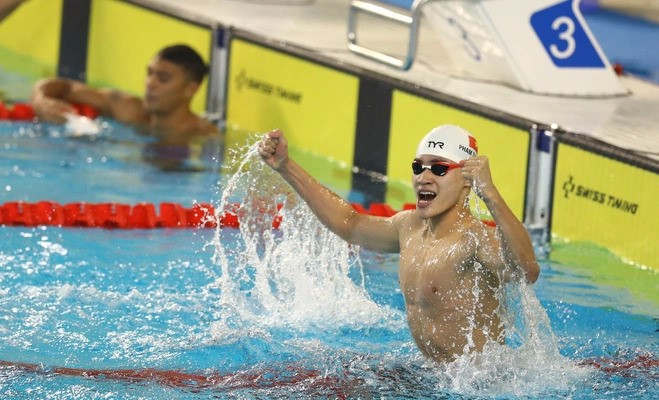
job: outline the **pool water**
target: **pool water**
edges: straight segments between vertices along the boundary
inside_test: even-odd
[[[659,55],[656,49],[656,44],[659,39],[659,22],[647,20],[604,9],[596,4],[598,0],[583,0],[580,4],[588,26],[595,36],[611,64],[618,64],[627,73],[654,83],[659,83]],[[634,46],[629,46],[629,43],[634,43]],[[629,5],[633,8],[633,3]]]
[[[116,229],[40,227],[0,227],[0,398],[26,399],[382,398],[509,398],[650,399],[659,398],[659,301],[656,296],[659,277],[655,272],[626,265],[604,250],[587,244],[558,243],[549,258],[541,261],[541,277],[533,287],[509,287],[509,345],[488,348],[482,356],[464,357],[447,366],[431,365],[417,351],[406,325],[402,295],[398,288],[397,256],[376,254],[349,246],[325,230],[277,176],[259,162],[251,149],[234,152],[239,156],[197,172],[167,172],[141,160],[140,151],[145,142],[124,127],[106,120],[102,139],[70,139],[59,127],[0,122],[0,202],[49,200],[59,202],[177,202],[189,207],[194,202],[210,202],[221,210],[224,204],[242,202],[241,229]],[[270,229],[278,204],[283,204],[281,230]],[[615,271],[636,284],[630,287],[606,279]]]

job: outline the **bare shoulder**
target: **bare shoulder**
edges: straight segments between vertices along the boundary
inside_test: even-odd
[[[146,123],[148,120],[142,101],[139,97],[114,89],[100,89],[99,91],[106,99],[107,103],[106,114],[121,122],[132,123]]]
[[[218,127],[210,121],[202,117],[198,117],[197,126],[197,133],[201,135],[210,136],[214,136],[220,134]]]
[[[114,89],[103,89],[102,91],[105,93],[109,101],[116,107],[124,107],[134,109],[138,109],[143,112],[143,102],[141,98],[137,96],[124,92]]]
[[[496,227],[491,226],[483,222],[477,218],[473,218],[465,222],[464,225],[465,232],[466,232],[478,242],[480,246],[486,248],[492,246],[498,246],[498,238],[497,231]]]
[[[501,244],[497,230],[497,228],[488,225],[474,218],[474,221],[469,229],[470,232],[477,241],[477,257],[482,264],[493,269],[497,270],[503,267],[505,263],[501,253]]]
[[[412,228],[416,226],[420,226],[421,220],[418,216],[417,212],[413,208],[408,210],[404,210],[397,213],[390,218],[393,224],[397,226],[399,229],[406,228]]]

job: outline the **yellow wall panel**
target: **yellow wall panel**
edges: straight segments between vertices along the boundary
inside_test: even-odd
[[[586,241],[605,247],[622,258],[659,270],[659,229],[659,203],[656,199],[659,178],[658,174],[577,148],[568,144],[559,143],[558,147],[551,221],[552,234],[573,241]]]
[[[3,69],[14,72],[19,72],[23,75],[34,78],[56,75],[58,61],[62,12],[62,0],[31,0],[26,2],[0,23],[0,63]]]
[[[353,161],[359,82],[357,77],[331,68],[239,39],[233,39],[231,44],[228,81],[227,124],[231,129],[249,132],[263,132],[278,128],[282,129],[291,145],[308,152],[351,166]]]

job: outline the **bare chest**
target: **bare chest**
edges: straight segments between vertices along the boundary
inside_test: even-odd
[[[468,237],[460,233],[456,233],[437,239],[420,238],[408,241],[408,244],[401,249],[399,276],[401,289],[408,305],[429,306],[437,307],[443,305],[447,305],[469,296],[469,291],[473,284],[476,244]]]

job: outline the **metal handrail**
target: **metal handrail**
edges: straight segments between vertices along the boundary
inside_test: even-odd
[[[421,15],[421,9],[423,5],[432,0],[415,0],[409,10],[399,11],[389,7],[362,0],[353,0],[350,4],[350,9],[348,21],[348,49],[355,53],[373,60],[383,63],[401,70],[408,70],[412,65],[416,55],[417,47],[418,31]],[[356,31],[357,15],[361,12],[367,13],[388,20],[405,25],[409,27],[409,37],[407,53],[404,59],[359,45]]]

